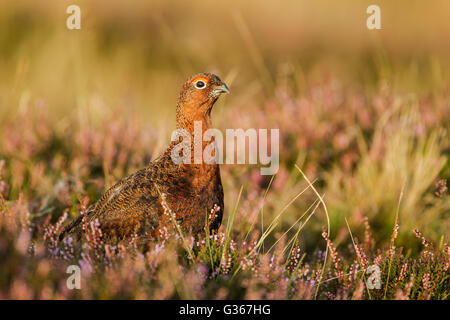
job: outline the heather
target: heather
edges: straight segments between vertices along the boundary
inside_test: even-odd
[[[221,4],[182,2],[175,8],[161,0],[148,5],[133,1],[126,8],[118,2],[79,2],[85,18],[80,32],[65,29],[65,5],[44,0],[38,4],[26,1],[22,4],[8,3],[0,4],[0,107],[0,299],[422,299],[448,299],[450,252],[448,241],[450,198],[447,188],[450,171],[448,42],[443,41],[450,27],[441,5],[412,6],[399,22],[392,14],[402,5],[382,2],[385,30],[371,33],[364,27],[365,7],[347,2],[337,5],[284,3],[283,10],[270,6],[234,3],[234,11]],[[214,127],[223,130],[227,128],[280,128],[280,169],[275,176],[261,176],[258,165],[221,165],[225,197],[225,215],[219,233],[210,235],[206,216],[205,233],[195,238],[174,227],[143,252],[133,240],[105,242],[96,223],[85,224],[86,236],[78,242],[70,238],[58,242],[57,236],[68,221],[83,213],[112,183],[145,165],[163,151],[174,128],[176,95],[186,76],[199,71],[216,71],[230,87],[231,94],[216,105],[212,115]],[[81,289],[70,290],[66,285],[68,265],[81,267]],[[380,267],[381,289],[368,289],[369,267]],[[307,11],[325,15],[328,10],[335,12],[334,18],[323,20]],[[413,23],[419,19],[428,25],[425,29]]]

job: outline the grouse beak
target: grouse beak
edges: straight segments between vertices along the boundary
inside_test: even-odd
[[[225,83],[222,83],[222,84],[216,87],[211,91],[210,96],[214,98],[218,97],[219,96],[224,93],[230,93],[230,89],[228,87]]]

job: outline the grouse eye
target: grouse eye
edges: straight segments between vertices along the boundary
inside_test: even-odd
[[[195,88],[200,89],[200,90],[205,88],[206,86],[205,82],[201,80],[199,80],[195,82]]]

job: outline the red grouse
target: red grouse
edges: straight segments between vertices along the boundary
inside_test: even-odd
[[[66,227],[60,235],[61,240],[68,234],[80,239],[84,231],[83,225],[97,220],[104,236],[120,239],[128,238],[137,235],[139,243],[145,245],[150,240],[159,238],[166,230],[170,230],[174,225],[170,218],[175,216],[176,221],[182,230],[195,235],[203,232],[207,216],[213,211],[214,215],[209,222],[210,230],[215,230],[220,226],[224,208],[224,199],[219,167],[217,163],[209,164],[204,161],[194,161],[194,143],[191,143],[191,161],[173,161],[173,150],[181,141],[173,141],[162,155],[144,168],[124,178],[107,190],[101,198],[87,209],[85,214],[79,216]],[[201,122],[202,134],[211,127],[211,109],[221,94],[230,92],[227,86],[218,76],[208,73],[201,73],[192,77],[183,85],[178,101],[176,111],[176,127],[191,135],[191,141],[194,141],[194,122]],[[173,214],[168,214],[167,206]]]

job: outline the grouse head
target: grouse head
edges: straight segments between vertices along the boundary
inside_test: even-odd
[[[189,129],[193,127],[194,121],[200,121],[210,124],[210,114],[213,106],[222,93],[230,93],[228,86],[216,75],[209,73],[200,73],[193,76],[185,82],[180,93],[177,106],[177,128],[184,128]]]

